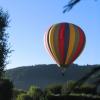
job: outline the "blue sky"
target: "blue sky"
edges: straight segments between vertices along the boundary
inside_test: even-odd
[[[9,63],[6,68],[9,69],[9,68],[13,68],[21,66],[33,65],[42,64],[51,64],[55,63],[50,57],[46,51],[44,47],[43,39],[44,35],[44,34],[52,24],[58,23],[61,22],[69,22],[75,24],[79,26],[84,30],[86,37],[86,45],[84,50],[77,60],[74,61],[74,63],[82,65],[91,64],[100,64],[100,17],[100,1],[96,2],[93,0],[84,0],[82,1],[73,8],[70,12],[66,12],[65,14],[62,13],[63,9],[63,6],[68,2],[65,2],[69,0],[0,0],[0,5],[5,11],[7,10],[10,16],[10,20],[11,20],[9,24],[10,27],[7,30],[8,33],[9,31],[9,37],[10,35],[9,41],[11,44],[11,46],[14,51],[9,59]],[[91,1],[91,3],[88,2]]]

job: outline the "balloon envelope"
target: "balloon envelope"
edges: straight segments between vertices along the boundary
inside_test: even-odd
[[[70,65],[81,53],[84,48],[86,40],[85,34],[84,34],[83,30],[79,27],[73,24],[69,23],[57,23],[59,24],[55,24],[50,27],[48,31],[45,35],[45,45],[51,56],[56,62],[56,63],[62,67],[66,67],[66,65]]]

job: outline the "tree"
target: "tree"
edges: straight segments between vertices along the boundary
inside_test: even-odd
[[[16,100],[33,100],[30,96],[24,93],[20,93],[22,94],[19,94]]]
[[[64,6],[63,14],[64,13],[67,11],[70,11],[75,5],[81,1],[83,0],[70,0],[67,5]],[[96,1],[98,0],[94,0]]]
[[[10,80],[6,79],[1,79],[0,82],[0,100],[11,100],[13,96],[13,84]]]
[[[4,12],[2,8],[0,8],[0,80],[3,74],[4,70],[5,67],[8,62],[7,61],[8,54],[12,52],[11,51],[8,44],[8,40],[9,36],[8,38],[8,33],[6,33],[6,28],[8,27],[9,19],[8,21],[9,17],[9,16],[7,12]]]
[[[4,77],[2,77],[4,72],[4,69],[7,63],[7,58],[9,53],[11,53],[11,51],[8,44],[8,40],[9,36],[8,38],[8,33],[6,33],[6,28],[8,27],[9,19],[8,21],[9,17],[9,16],[7,12],[4,12],[2,8],[0,8],[0,100],[11,100],[13,91],[13,86],[12,82],[7,79],[4,79]]]
[[[43,93],[41,89],[35,86],[31,86],[27,94],[31,97],[34,99],[32,100],[38,100],[43,99]]]

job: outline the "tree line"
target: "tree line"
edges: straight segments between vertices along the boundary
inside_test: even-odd
[[[14,88],[13,94],[14,92],[13,99],[14,100],[56,100],[54,99],[63,100],[72,100],[73,97],[78,99],[79,100],[86,100],[86,98],[89,100],[96,100],[100,99],[100,93],[97,93],[95,86],[95,85],[87,83],[84,84],[80,87],[78,86],[73,89],[70,93],[69,95],[68,93],[76,82],[77,81],[67,81],[66,83],[62,84],[53,84],[49,85],[43,90],[38,87],[33,85],[26,91],[15,89]],[[95,98],[95,99],[92,98],[96,97]],[[84,97],[85,99],[83,99]],[[69,98],[71,99],[68,99]]]

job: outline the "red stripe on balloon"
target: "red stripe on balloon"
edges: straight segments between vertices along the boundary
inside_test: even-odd
[[[83,49],[85,42],[85,37],[83,32],[79,27],[78,30],[80,34],[78,45],[78,46],[74,55],[72,59],[69,63],[70,64],[78,57]]]
[[[64,62],[64,35],[65,31],[64,33],[65,29],[65,25],[63,24],[61,24],[58,36],[59,38],[58,42],[59,41],[58,43],[59,45],[58,49],[59,47],[60,58],[61,56],[60,64],[63,64]]]

